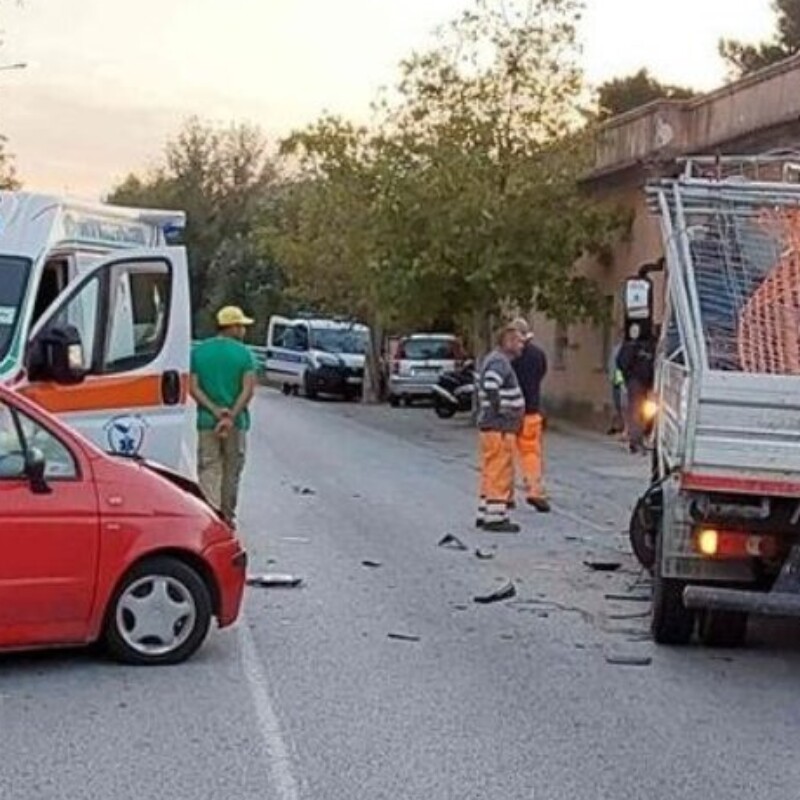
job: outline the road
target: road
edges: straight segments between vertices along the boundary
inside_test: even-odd
[[[520,509],[521,536],[491,537],[474,530],[474,434],[464,421],[439,422],[428,409],[396,410],[290,399],[264,390],[257,399],[243,499],[242,525],[255,569],[302,574],[306,586],[296,590],[249,590],[244,619],[234,630],[214,633],[193,662],[177,668],[146,670],[118,667],[89,652],[4,657],[0,662],[0,799],[5,800],[213,800],[561,800],[671,800],[701,795],[707,800],[797,800],[800,764],[791,754],[800,728],[800,652],[781,629],[757,626],[749,649],[735,652],[657,649],[646,636],[646,588],[628,553],[622,533],[630,503],[647,465],[600,438],[553,432],[549,435],[549,481],[556,509],[550,517]],[[514,579],[519,595],[509,602],[479,607],[472,597]],[[471,548],[465,553],[436,546],[446,532],[459,536]],[[621,561],[618,573],[593,572],[584,561]],[[653,659],[647,667],[610,664],[616,657]],[[473,550],[497,544],[495,559],[479,561]]]

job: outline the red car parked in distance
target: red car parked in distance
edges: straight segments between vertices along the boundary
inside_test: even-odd
[[[123,662],[145,665],[174,664],[189,658],[203,642],[214,617],[221,628],[232,624],[239,614],[245,581],[246,555],[234,533],[191,482],[158,466],[106,454],[20,395],[0,386],[0,651],[80,645],[103,641],[112,655]]]

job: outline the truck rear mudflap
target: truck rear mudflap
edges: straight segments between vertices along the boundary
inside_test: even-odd
[[[794,545],[780,572],[771,590],[766,592],[691,585],[685,588],[683,598],[686,608],[694,610],[707,610],[737,612],[762,616],[783,617],[800,617],[800,545]]]

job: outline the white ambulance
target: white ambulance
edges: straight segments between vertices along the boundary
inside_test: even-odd
[[[20,192],[0,192],[0,380],[13,386],[39,404],[58,415],[105,450],[127,456],[148,458],[194,479],[196,473],[194,408],[188,392],[191,339],[189,278],[185,249],[169,245],[185,226],[184,213],[122,208]]]

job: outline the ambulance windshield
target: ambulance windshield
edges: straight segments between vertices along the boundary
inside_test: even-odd
[[[30,260],[5,256],[0,256],[0,360],[6,357],[13,341],[23,301],[28,283],[30,271]]]

